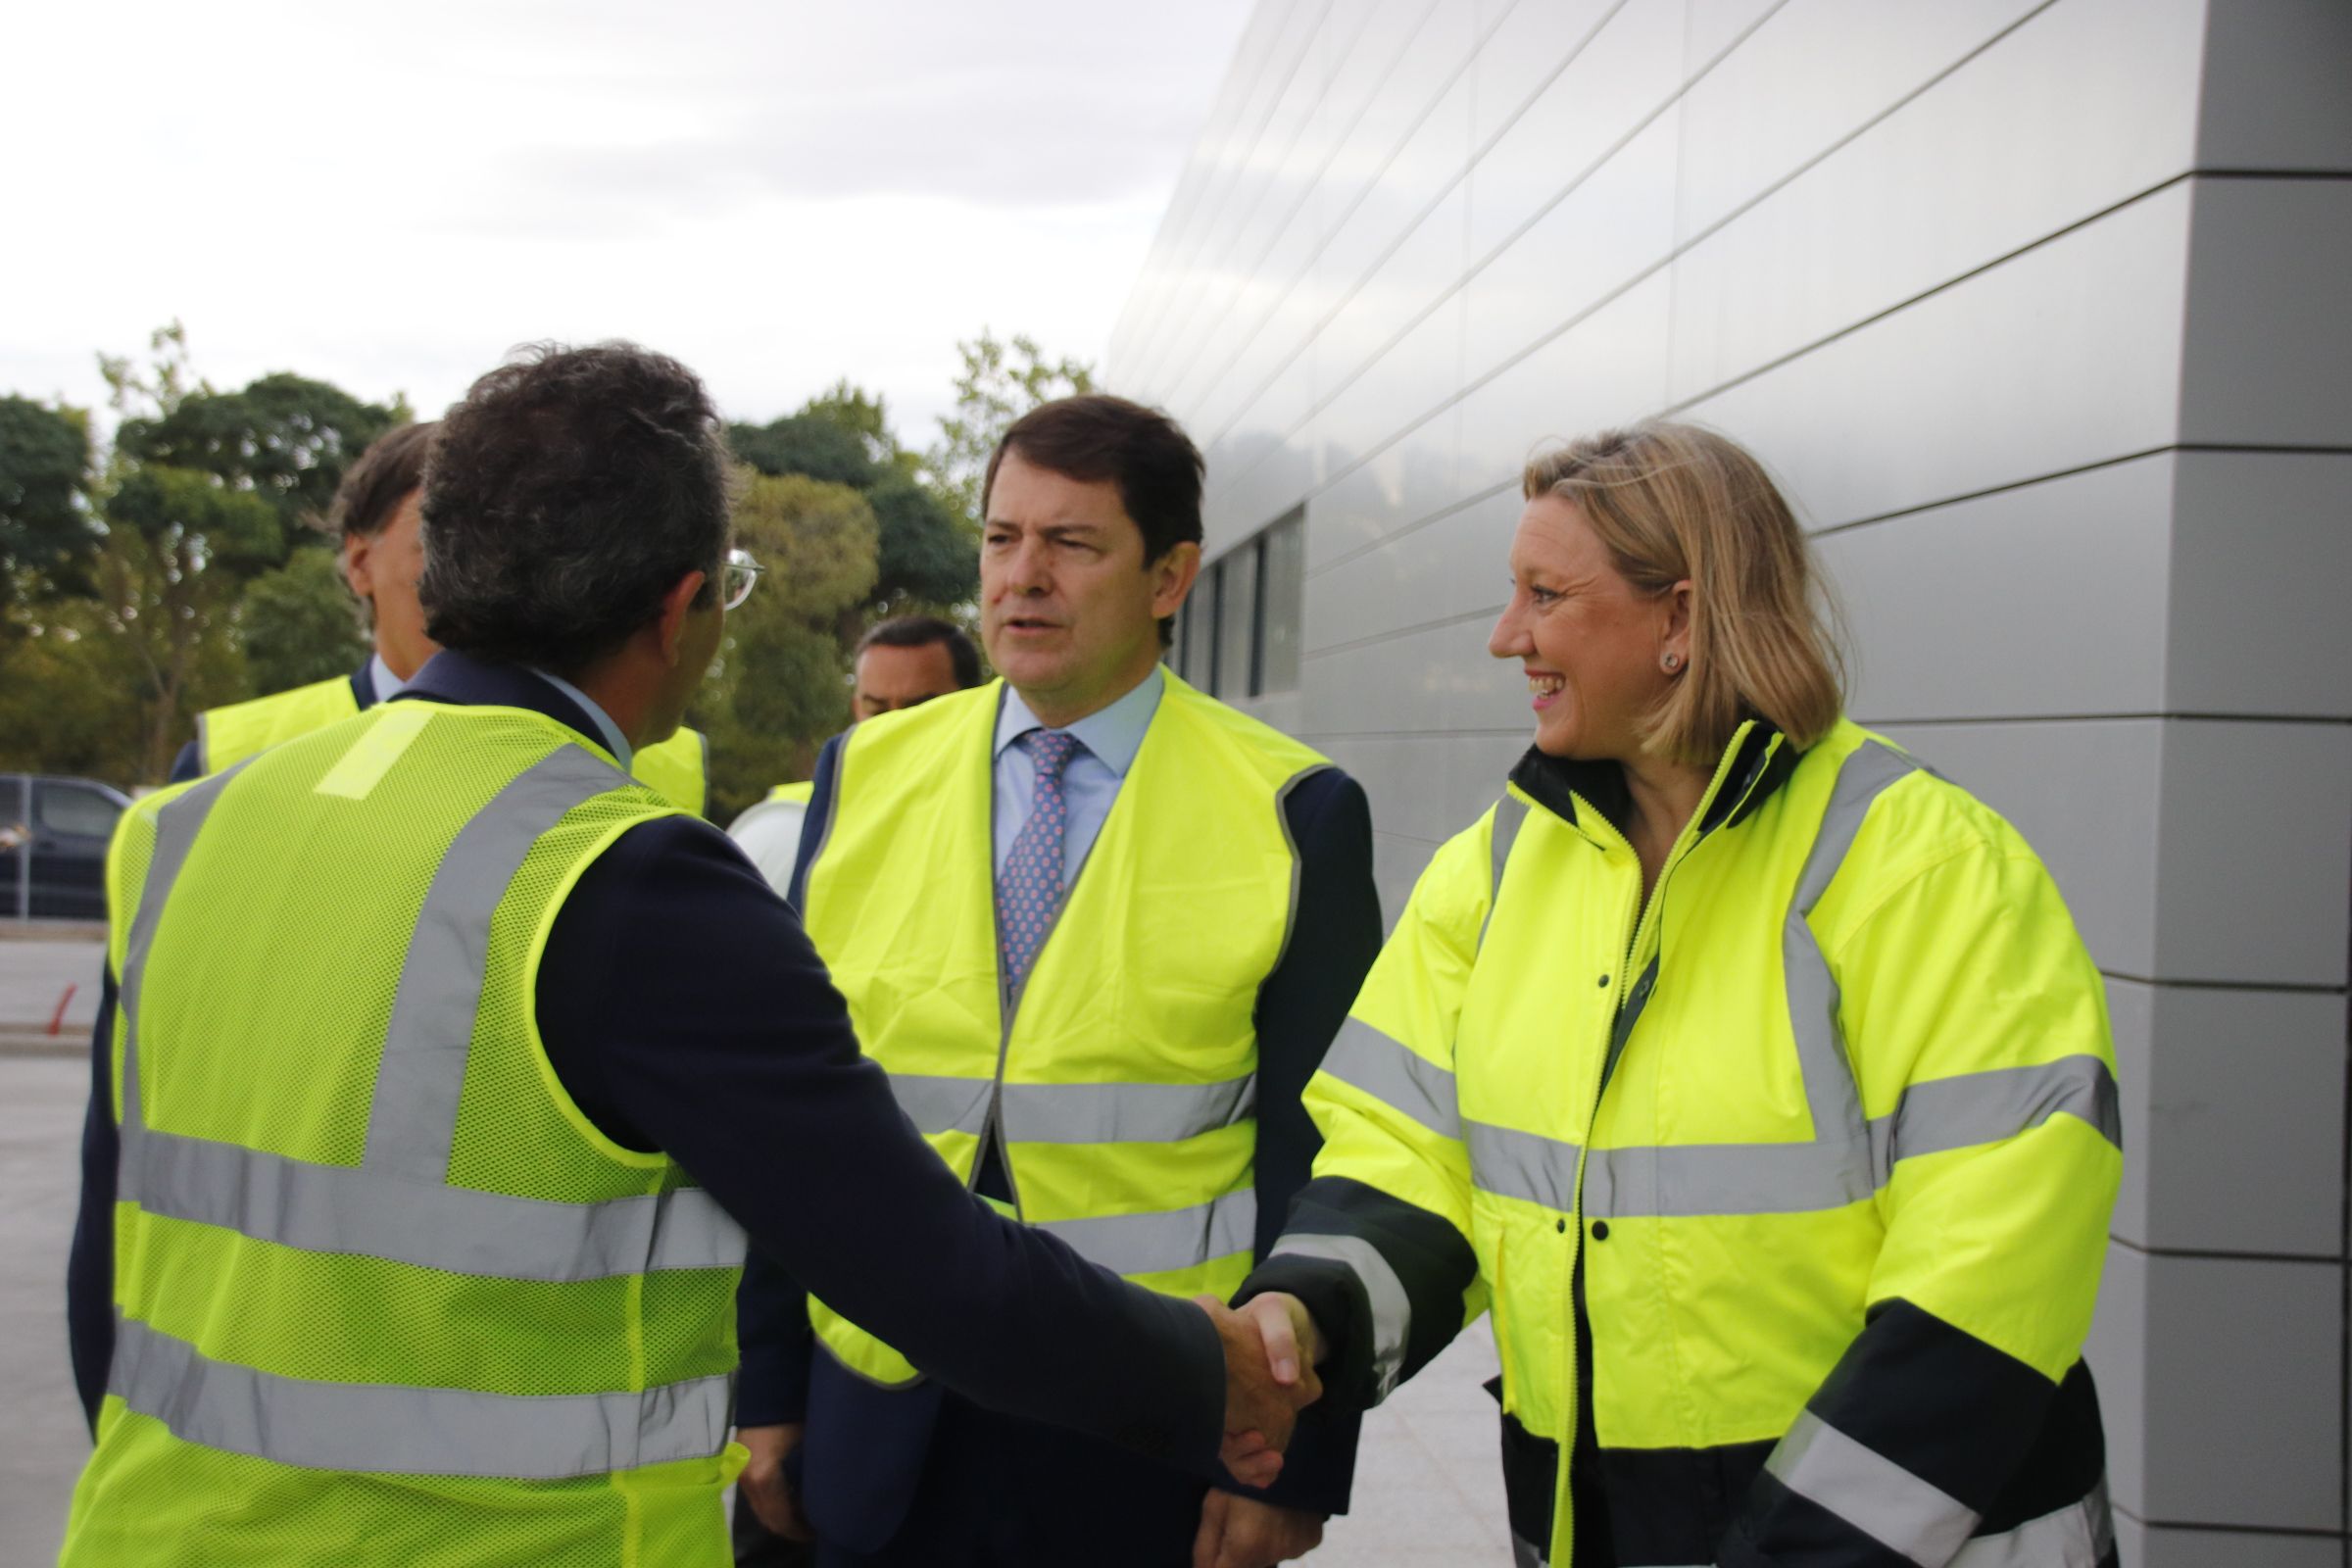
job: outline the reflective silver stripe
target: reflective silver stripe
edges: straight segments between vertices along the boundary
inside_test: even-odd
[[[1801,1413],[1766,1462],[1765,1469],[1794,1493],[1823,1507],[1884,1544],[1927,1568],[1943,1568],[1966,1545],[1980,1516],[1966,1505],[1806,1410]]]
[[[110,1389],[133,1410],[163,1422],[183,1442],[316,1470],[547,1480],[592,1475],[720,1453],[728,1438],[732,1378],[721,1374],[636,1393],[519,1396],[450,1389],[335,1383],[290,1378],[206,1357],[187,1343],[131,1318],[119,1320]]]
[[[745,1234],[706,1192],[691,1188],[599,1202],[571,1204],[422,1183],[395,1188],[363,1168],[310,1163],[232,1145],[142,1129],[124,1130],[120,1196],[152,1214],[224,1228],[255,1240],[315,1252],[377,1257],[456,1274],[514,1280],[572,1282],[668,1269],[732,1268],[744,1260]]]
[[[1455,1075],[1373,1026],[1351,1015],[1345,1021],[1321,1063],[1322,1070],[1398,1110],[1431,1131],[1446,1138],[1460,1139],[1464,1134],[1458,1110]]]
[[[1844,1147],[1806,1144],[1705,1145],[1594,1149],[1586,1164],[1583,1212],[1593,1218],[1786,1213],[1837,1208],[1870,1198],[1875,1190],[1868,1160],[1855,1161]]]
[[[1509,855],[1530,808],[1527,803],[1507,791],[1494,808],[1491,836],[1492,882],[1489,908],[1480,928],[1478,946],[1482,950],[1487,931],[1493,920]]]
[[[977,1137],[984,1131],[994,1080],[892,1073],[887,1076],[893,1094],[903,1111],[920,1134],[935,1135],[960,1131]]]
[[[1254,1112],[1255,1078],[1254,1074],[1211,1084],[1006,1084],[1002,1096],[1004,1135],[1009,1142],[1069,1145],[1178,1142],[1241,1123]],[[985,1132],[994,1081],[989,1079],[893,1074],[889,1082],[902,1109],[920,1132],[931,1135],[956,1131],[978,1136]]]
[[[1584,1209],[1591,1217],[1680,1216],[1818,1211],[1860,1201],[1884,1188],[1900,1159],[2006,1140],[2037,1127],[2055,1113],[2076,1115],[2121,1147],[2117,1087],[2106,1063],[2090,1055],[2075,1055],[2044,1064],[1995,1069],[1911,1085],[1893,1112],[1867,1124],[1867,1160],[1852,1160],[1846,1143],[1680,1146],[1593,1150],[1585,1167]]]
[[[458,832],[436,870],[404,959],[374,1089],[364,1163],[370,1171],[436,1183],[445,1182],[484,975],[493,913],[534,844],[572,808],[599,794],[630,784],[626,775],[583,747],[564,744],[512,781]]]
[[[2118,1090],[2111,1069],[2097,1056],[2078,1054],[2039,1064],[1988,1070],[1908,1085],[1894,1112],[1871,1122],[1872,1144],[1883,1183],[1894,1162],[1905,1158],[2002,1141],[2038,1127],[2054,1114],[2070,1114],[2093,1127],[2120,1149],[2122,1140]]]
[[[2114,1545],[2114,1530],[2106,1481],[2104,1476],[2082,1501],[1996,1535],[1974,1538],[1951,1561],[1947,1568],[2098,1568]]]
[[[1288,798],[1305,780],[1331,768],[1335,765],[1326,761],[1305,767],[1283,783],[1276,793],[1274,804],[1276,822],[1290,856],[1290,876],[1283,936],[1274,963],[1267,972],[1277,972],[1288,954],[1295,931],[1303,878],[1303,865],[1288,814]]]
[[[1495,1195],[1521,1199],[1567,1212],[1575,1207],[1579,1145],[1527,1132],[1465,1119],[1462,1125],[1474,1186]]]
[[[1247,1121],[1255,1108],[1255,1074],[1220,1082],[1195,1085],[1139,1083],[1005,1084],[1002,1092],[1004,1132],[1008,1142],[1055,1144],[1172,1143],[1199,1136]]]
[[[135,916],[126,935],[122,972],[117,976],[121,1011],[124,1021],[124,1046],[121,1091],[122,1124],[126,1136],[143,1124],[136,1051],[144,974],[164,906],[203,823],[228,784],[247,764],[243,762],[206,778],[156,810],[155,841]]]
[[[1038,1222],[1038,1228],[1057,1236],[1083,1257],[1122,1275],[1177,1270],[1253,1250],[1256,1207],[1254,1189],[1242,1189],[1222,1196],[1208,1203],[1170,1210]]]
[[[1857,1179],[1867,1183],[1870,1173],[1870,1146],[1855,1080],[1838,1020],[1839,992],[1807,919],[1843,864],[1877,797],[1917,768],[1910,759],[1888,746],[1871,740],[1842,760],[1821,823],[1799,876],[1784,928],[1784,974],[1790,1021],[1817,1145],[1833,1151],[1845,1169],[1838,1190],[1850,1190]]]
[[[1514,1563],[1514,1568],[1548,1568],[1548,1559],[1544,1550],[1513,1532],[1511,1539]]]
[[[1371,1312],[1373,1333],[1372,1361],[1377,1398],[1385,1398],[1396,1384],[1405,1352],[1410,1327],[1410,1299],[1394,1268],[1374,1245],[1358,1237],[1318,1234],[1285,1234],[1272,1250],[1271,1256],[1293,1255],[1329,1261],[1348,1267],[1364,1287]]]

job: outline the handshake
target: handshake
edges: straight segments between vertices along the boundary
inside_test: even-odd
[[[1322,1385],[1314,1369],[1323,1352],[1321,1336],[1309,1313],[1296,1297],[1268,1292],[1234,1309],[1209,1294],[1193,1298],[1214,1323],[1225,1353],[1226,1410],[1220,1459],[1235,1479],[1257,1489],[1271,1484],[1278,1475],[1299,1411],[1322,1396]]]

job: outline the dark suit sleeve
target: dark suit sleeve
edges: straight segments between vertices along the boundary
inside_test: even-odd
[[[114,1336],[113,1307],[114,1212],[118,1186],[119,1134],[112,1109],[111,1042],[116,1005],[116,985],[111,963],[105,969],[92,1045],[92,1089],[82,1137],[80,1202],[69,1253],[66,1286],[70,1356],[78,1395],[93,1432],[109,1377]]]
[[[561,1080],[584,1112],[620,1143],[667,1151],[744,1225],[756,1247],[833,1306],[897,1348],[944,1385],[986,1406],[1077,1429],[1200,1473],[1212,1474],[1223,1422],[1223,1356],[1212,1325],[1195,1306],[1131,1286],[1080,1258],[1055,1238],[1003,1218],[964,1190],[900,1112],[881,1069],[860,1054],[845,1006],[794,914],[719,829],[681,815],[631,828],[584,873],[551,929],[538,984],[542,1035]]]
[[[1370,808],[1360,785],[1335,767],[1302,779],[1284,801],[1286,826],[1298,857],[1299,884],[1292,931],[1281,960],[1260,989],[1255,1014],[1258,1060],[1256,1188],[1259,1200],[1255,1256],[1261,1263],[1278,1239],[1294,1199],[1307,1181],[1322,1141],[1302,1103],[1303,1091],[1344,1020],[1382,945],[1382,927],[1373,873]],[[1229,1489],[1281,1504],[1328,1514],[1347,1511],[1360,1416],[1312,1406],[1302,1417],[1279,1480],[1262,1494],[1229,1484]]]
[[[182,745],[175,757],[167,777],[167,784],[176,784],[202,777],[202,762],[199,740],[192,739]]]
[[[808,1317],[808,1293],[774,1257],[757,1248],[748,1258],[738,1296],[738,1331],[743,1362],[737,1399],[737,1422],[745,1427],[799,1422],[806,1412],[813,1340]],[[822,840],[833,808],[841,737],[835,737],[821,750],[812,778],[811,801],[804,814],[801,841],[788,888],[789,901],[796,913],[803,906],[807,869]]]

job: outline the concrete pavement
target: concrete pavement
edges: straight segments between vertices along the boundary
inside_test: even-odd
[[[76,1200],[78,1135],[88,1090],[78,1045],[73,1057],[0,1056],[0,1406],[9,1416],[0,1426],[0,1565],[36,1565],[54,1560],[74,1481],[88,1448],[66,1359],[62,1280]],[[1324,1547],[1307,1560],[1324,1568],[1507,1568],[1511,1560],[1500,1487],[1495,1407],[1479,1385],[1495,1371],[1493,1346],[1483,1322],[1366,1421],[1354,1491],[1355,1511],[1331,1525]],[[64,957],[96,963],[97,948],[84,944]],[[0,962],[24,944],[0,944]],[[5,970],[0,969],[0,999],[9,996]]]
[[[52,925],[40,935],[0,940],[0,1054],[18,1054],[53,1052],[79,1056],[86,1049],[99,999],[104,961],[103,927],[86,936],[63,935]],[[57,1036],[46,1033],[61,1002],[66,1005]]]

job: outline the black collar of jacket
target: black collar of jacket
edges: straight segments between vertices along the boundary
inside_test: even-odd
[[[601,730],[580,707],[536,673],[519,665],[489,661],[445,648],[428,661],[392,701],[415,699],[463,706],[510,707],[536,712],[559,721],[601,749],[605,744]]]
[[[1622,764],[1608,760],[1592,761],[1551,757],[1531,746],[1511,771],[1508,779],[1540,806],[1575,825],[1579,796],[1623,836],[1631,814],[1631,799]],[[1717,791],[1699,827],[1701,834],[1745,820],[1786,781],[1803,753],[1792,744],[1773,744],[1783,733],[1768,720],[1756,718],[1743,725],[1732,744],[1737,753],[1723,788]]]

